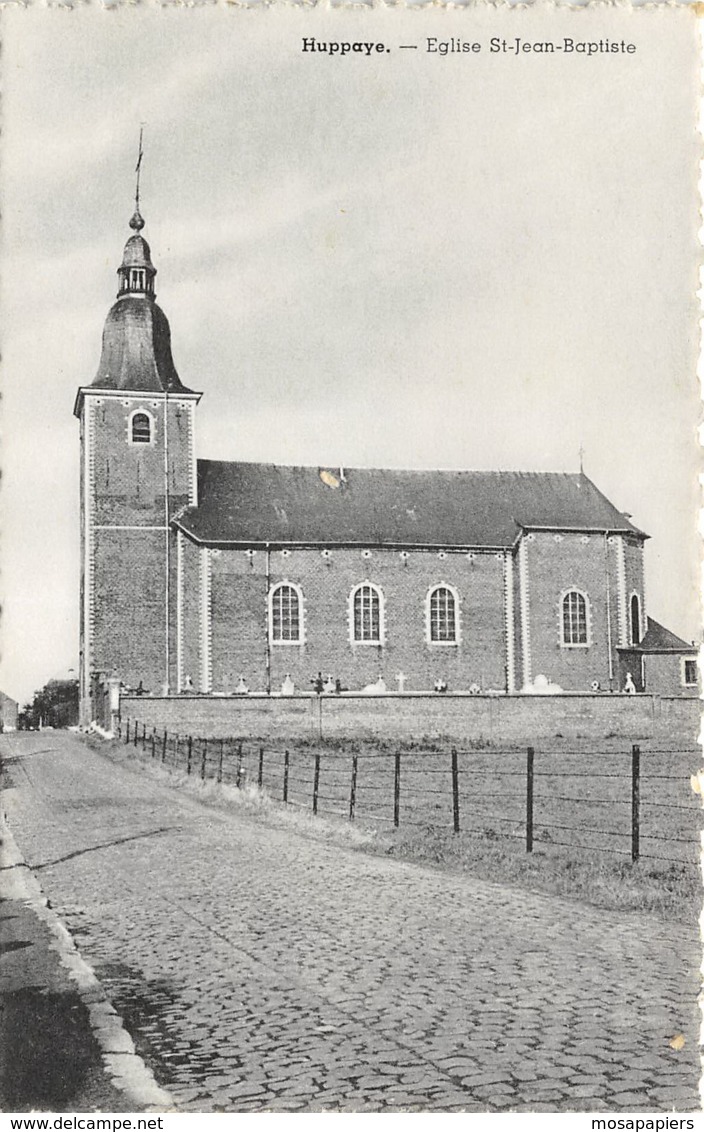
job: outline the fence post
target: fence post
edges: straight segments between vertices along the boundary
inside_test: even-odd
[[[128,719],[126,723],[125,744],[128,745],[130,741],[130,720]]]
[[[201,763],[201,770],[200,777],[204,782],[206,775],[207,749],[208,739],[203,739],[203,745]]]
[[[320,753],[316,751],[315,758],[314,774],[313,795],[313,814],[317,815],[318,805],[319,781],[320,773]]]
[[[138,740],[138,723],[136,720],[134,724],[133,737],[133,745],[136,749]]]
[[[151,758],[154,759],[155,757],[156,733],[156,729],[153,727],[151,737]]]
[[[243,746],[241,741],[238,746],[238,762],[236,776],[236,787],[241,789],[242,771],[242,748]]]
[[[223,769],[224,747],[225,738],[221,738],[220,742],[217,777],[217,782],[221,785],[223,778]]]
[[[640,823],[639,815],[640,799],[640,748],[637,744],[632,746],[632,777],[631,804],[631,857],[633,862],[637,861],[639,857]]]
[[[400,752],[396,752],[395,757],[394,792],[394,826],[399,827],[400,805],[400,785],[401,763],[401,757]]]
[[[352,774],[350,795],[349,816],[350,820],[354,820],[355,816],[356,798],[358,763],[358,755],[354,753],[352,761]]]
[[[142,750],[145,751],[146,749],[146,723],[143,723],[142,746]]]
[[[451,751],[452,765],[452,781],[453,803],[453,827],[455,835],[460,833],[460,818],[459,795],[458,757],[456,748],[453,746]]]
[[[161,762],[164,763],[166,758],[167,744],[167,731],[165,730],[164,732],[162,746]]]
[[[258,776],[258,787],[262,789],[263,783],[263,776],[264,754],[264,748],[260,746],[259,751]]]
[[[533,852],[533,820],[534,798],[534,749],[530,746],[527,750],[526,798],[526,852]]]
[[[283,790],[283,798],[284,804],[288,802],[289,767],[289,750],[286,748],[284,755],[284,767]]]
[[[192,736],[189,735],[187,745],[187,775],[191,775],[192,755]]]

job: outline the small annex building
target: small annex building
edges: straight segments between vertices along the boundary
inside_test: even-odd
[[[118,274],[119,292],[105,322],[100,363],[93,383],[79,388],[74,409],[81,426],[81,693],[85,720],[95,675],[112,675],[131,688],[169,695],[192,689],[205,693],[308,691],[318,672],[341,688],[358,691],[373,684],[394,691],[432,691],[439,681],[450,690],[512,694],[531,687],[538,674],[567,691],[621,690],[629,670],[641,690],[697,694],[694,649],[650,619],[645,606],[643,547],[647,537],[584,474],[397,470],[285,466],[199,459],[195,447],[194,418],[201,395],[183,384],[173,362],[168,321],[155,300],[155,271],[137,208]]]
[[[638,691],[653,692],[662,695],[698,694],[698,669],[697,650],[693,643],[688,643],[648,616],[646,633],[639,643],[620,648],[621,668],[630,671]]]

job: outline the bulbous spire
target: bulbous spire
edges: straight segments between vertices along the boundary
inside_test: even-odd
[[[134,233],[127,240],[118,272],[120,284],[117,300],[108,314],[104,328],[102,354],[98,372],[92,384],[98,388],[144,391],[191,392],[181,383],[172,358],[169,325],[165,315],[155,301],[154,286],[155,269],[152,263],[150,247],[141,233],[144,223],[138,206],[129,223]]]

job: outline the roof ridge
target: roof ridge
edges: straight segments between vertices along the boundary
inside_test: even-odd
[[[289,463],[281,463],[274,461],[255,461],[215,459],[198,457],[198,464],[204,464],[250,468],[297,469],[311,471],[342,469],[346,472],[375,472],[381,474],[451,474],[485,476],[509,476],[531,478],[559,477],[573,480],[581,478],[580,473],[560,471],[526,471],[518,469],[479,469],[443,467],[419,468],[377,466],[362,466],[330,462],[326,463],[320,462],[315,464]]]

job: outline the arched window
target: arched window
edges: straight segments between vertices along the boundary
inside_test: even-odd
[[[443,583],[431,589],[426,600],[427,638],[430,643],[445,644],[456,644],[458,637],[458,601],[456,591]]]
[[[130,429],[130,439],[133,444],[150,444],[152,440],[152,419],[148,414],[141,412],[135,412],[131,418]]]
[[[131,267],[129,273],[129,286],[131,290],[144,289],[145,285],[145,269]]]
[[[352,639],[353,643],[381,644],[383,640],[384,621],[383,594],[378,587],[370,583],[365,583],[356,587],[351,593],[351,619]]]
[[[631,642],[634,646],[640,644],[641,638],[640,600],[638,595],[634,593],[631,598],[630,607],[630,630]]]
[[[570,590],[563,596],[561,606],[562,645],[571,646],[585,646],[589,644],[588,605],[586,596],[577,590]]]
[[[270,593],[270,607],[269,611],[270,627],[270,639],[273,644],[300,644],[302,640],[302,595],[298,586],[285,582],[275,586]]]

